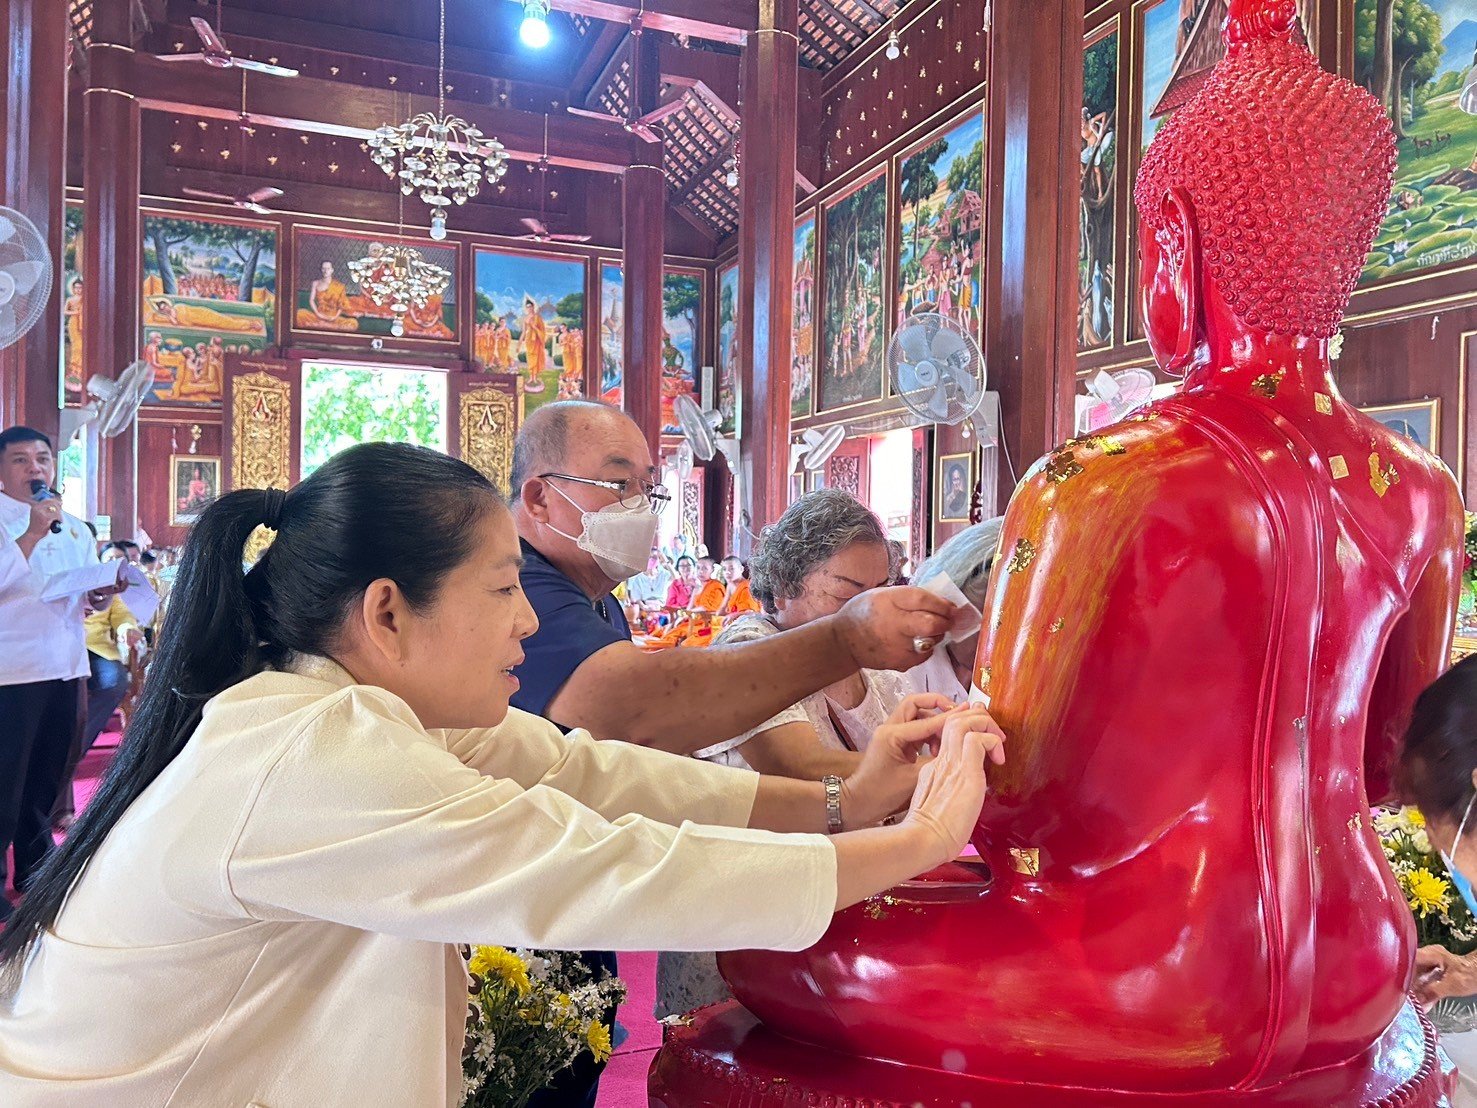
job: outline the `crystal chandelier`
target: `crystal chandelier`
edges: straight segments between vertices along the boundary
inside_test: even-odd
[[[497,182],[506,172],[507,153],[497,139],[486,140],[479,128],[456,116],[447,116],[445,108],[445,0],[441,0],[438,75],[438,108],[435,114],[423,112],[396,126],[382,125],[368,139],[372,159],[393,179],[397,180],[403,196],[418,192],[422,200],[432,208],[430,235],[436,241],[446,238],[446,210],[452,203],[460,205],[477,194],[485,178],[488,184]]]
[[[425,261],[418,250],[402,244],[383,245],[375,244],[369,255],[349,262],[349,270],[362,292],[376,305],[389,308],[395,315],[390,328],[393,336],[399,337],[404,334],[403,318],[412,308],[421,309],[434,297],[441,295],[448,286],[451,275],[447,269]]]

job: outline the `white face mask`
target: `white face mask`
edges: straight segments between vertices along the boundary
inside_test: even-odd
[[[602,571],[613,581],[620,582],[645,571],[659,524],[658,518],[645,504],[631,509],[615,503],[593,512],[582,509],[582,530],[578,536],[570,535],[551,526],[555,533],[574,541],[579,548],[591,554]],[[582,507],[555,485],[549,484],[576,509]]]

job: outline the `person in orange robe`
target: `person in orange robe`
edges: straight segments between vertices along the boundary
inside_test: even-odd
[[[716,613],[722,609],[727,590],[725,581],[719,576],[715,575],[716,564],[711,557],[705,555],[698,558],[696,570],[699,584],[698,591],[690,603],[689,607]]]
[[[745,573],[743,562],[736,555],[730,555],[722,561],[722,572],[727,584],[727,591],[722,605],[719,610],[720,615],[727,617],[735,616],[751,612],[762,612],[762,606],[753,595]]]
[[[714,621],[710,616],[694,620],[692,613],[700,611],[716,615],[723,605],[725,594],[724,584],[714,576],[715,564],[711,557],[704,555],[697,558],[695,579],[691,584],[692,591],[681,615],[674,613],[673,622],[656,642],[664,648],[685,645],[701,631],[706,632],[700,637],[710,642]],[[678,561],[679,573],[683,570],[684,557]],[[692,645],[706,644],[694,641]]]

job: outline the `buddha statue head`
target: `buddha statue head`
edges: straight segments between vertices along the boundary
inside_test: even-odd
[[[1333,337],[1386,209],[1395,163],[1394,135],[1383,108],[1369,92],[1320,68],[1308,50],[1294,41],[1296,0],[1231,0],[1224,30],[1227,51],[1195,96],[1160,128],[1139,169],[1133,197],[1139,214],[1140,305],[1150,346],[1161,368],[1181,374],[1215,357],[1215,348],[1230,350],[1276,336],[1312,343]]]

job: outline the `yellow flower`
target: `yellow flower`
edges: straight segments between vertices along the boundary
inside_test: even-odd
[[[526,995],[532,988],[526,963],[516,955],[501,946],[479,946],[474,948],[469,964],[471,974],[488,979],[498,978],[512,988],[521,996]]]
[[[1417,807],[1405,807],[1403,812],[1412,827],[1416,829],[1420,829],[1425,827],[1427,822],[1422,812]]]
[[[611,1056],[612,1048],[611,1038],[609,1030],[602,1022],[592,1021],[586,1027],[585,1038],[596,1062],[605,1062]]]
[[[1437,876],[1427,869],[1419,868],[1409,874],[1405,884],[1411,910],[1425,916],[1449,907],[1451,887],[1446,880]]]

